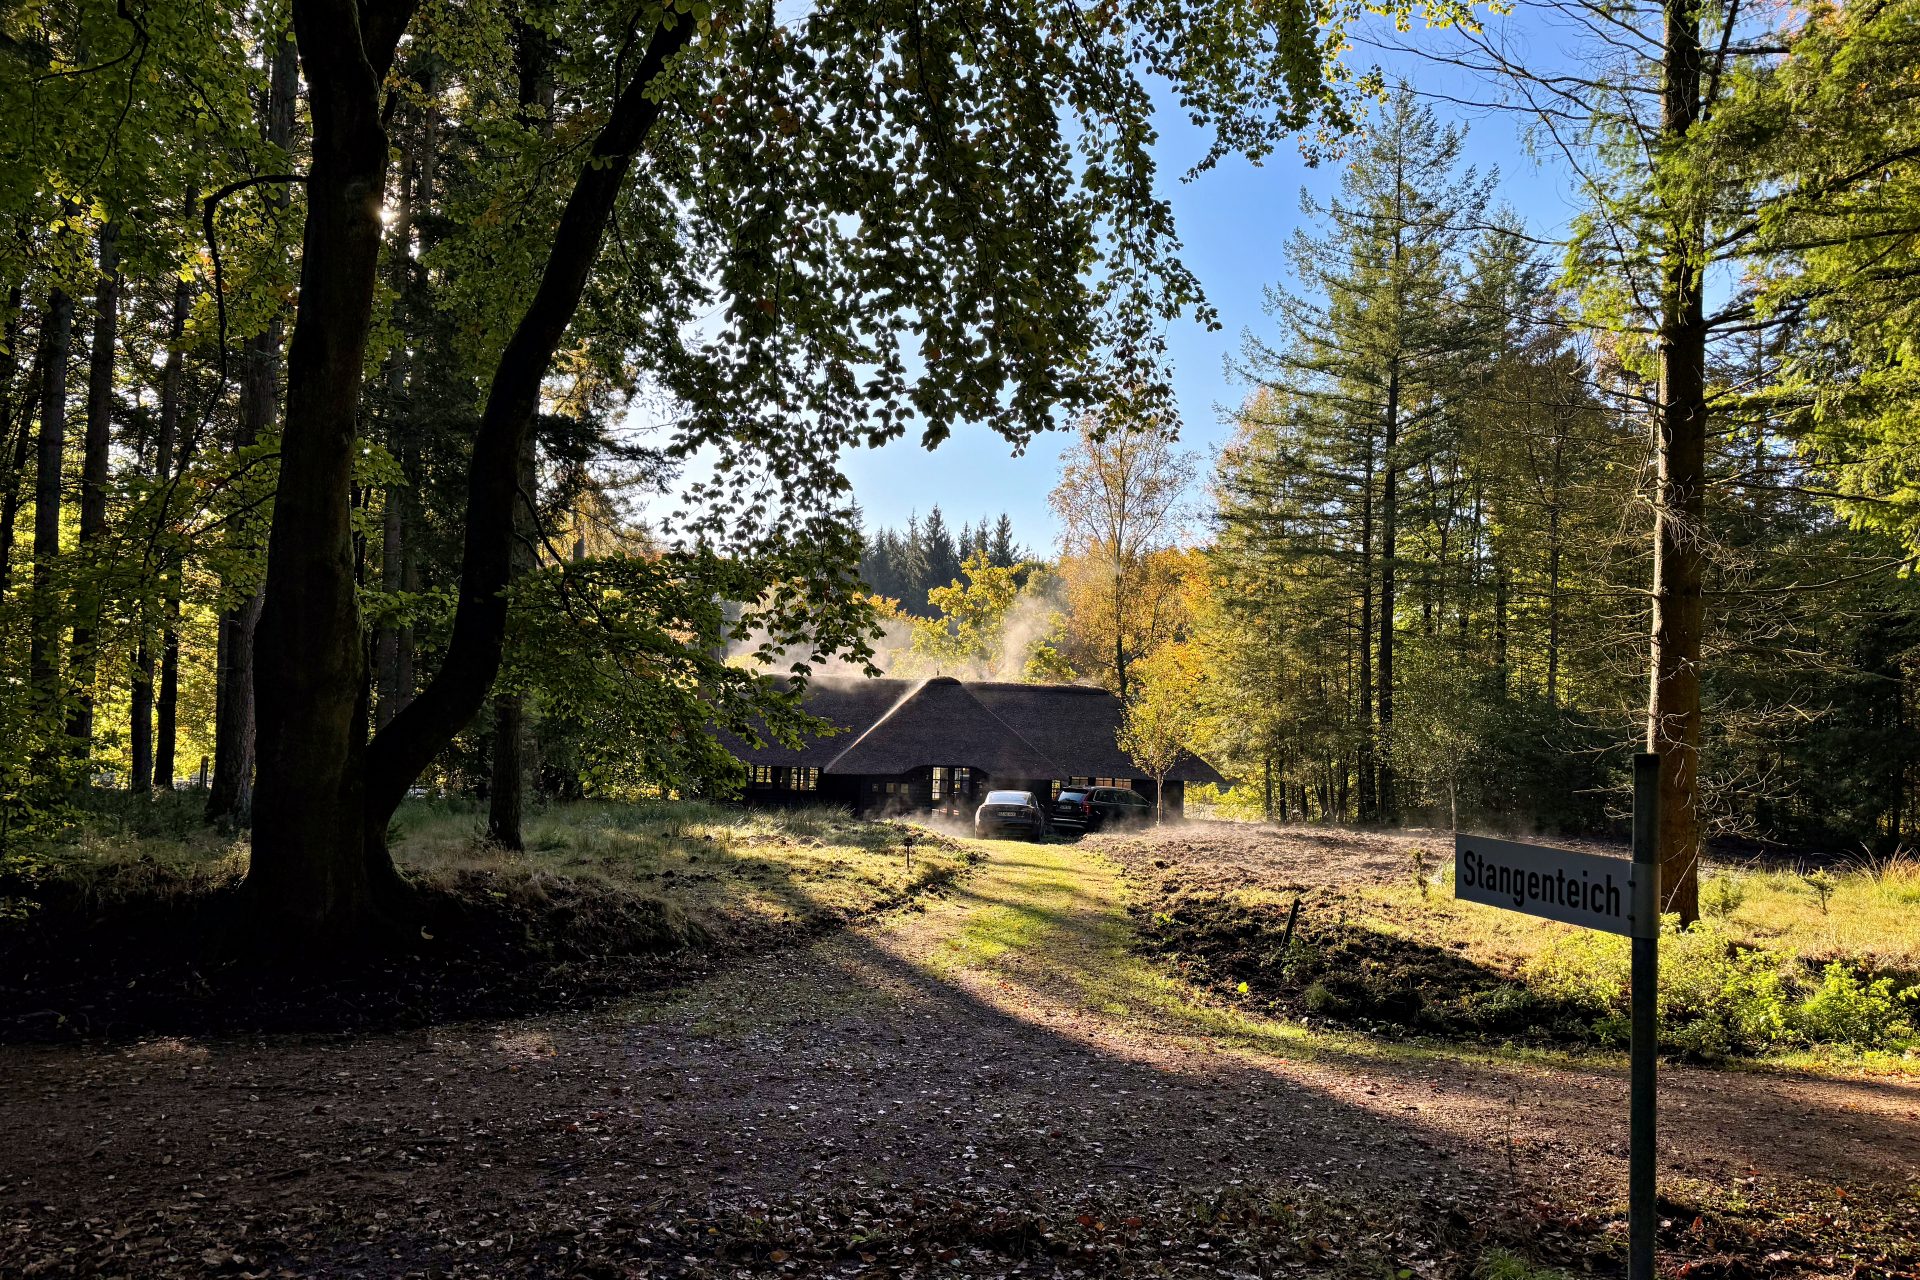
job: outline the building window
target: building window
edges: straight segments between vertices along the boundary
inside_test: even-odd
[[[817,789],[819,772],[817,767],[796,767],[783,770],[785,789],[796,791],[809,792]]]
[[[1083,788],[1089,785],[1091,780],[1085,776],[1075,776],[1068,779],[1068,786],[1075,788]]]
[[[759,789],[772,788],[775,782],[775,771],[773,766],[763,765],[755,765],[750,767],[750,785],[754,788]]]
[[[949,767],[937,766],[932,768],[931,791],[931,799],[935,802],[939,802],[951,792],[954,770]]]
[[[967,767],[955,767],[952,771],[952,783],[955,796],[965,796],[971,794],[972,788],[972,770]]]

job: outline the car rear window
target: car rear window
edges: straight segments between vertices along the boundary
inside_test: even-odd
[[[986,798],[986,803],[995,804],[1024,804],[1029,803],[1029,793],[1014,791],[991,791]]]
[[[1087,794],[1084,790],[1072,789],[1062,791],[1059,795],[1058,799],[1065,801],[1077,801],[1085,798]]]

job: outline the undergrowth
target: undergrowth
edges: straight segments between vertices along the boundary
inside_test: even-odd
[[[569,804],[528,815],[524,850],[505,850],[486,841],[483,812],[469,801],[409,801],[390,832],[395,862],[412,887],[411,921],[378,946],[300,974],[262,971],[248,960],[239,893],[250,859],[245,836],[211,830],[199,821],[197,797],[187,793],[139,801],[106,797],[58,842],[40,846],[28,867],[0,867],[0,962],[0,1038],[214,1026],[336,1026],[429,1021],[447,1016],[572,1005],[704,969],[720,957],[800,940],[951,882],[974,857],[960,842],[903,823],[866,823],[831,809],[756,811],[692,802]]]
[[[1135,909],[1142,943],[1199,983],[1256,1008],[1377,1030],[1619,1046],[1629,1037],[1629,940],[1455,901],[1446,893],[1367,888],[1319,893],[1306,902],[1292,939],[1284,936],[1289,903],[1267,894],[1188,882],[1177,870],[1167,873]],[[1665,1051],[1702,1060],[1773,1055],[1843,1056],[1865,1064],[1920,1069],[1920,971],[1906,966],[1917,944],[1907,895],[1920,891],[1920,861],[1887,861],[1831,875],[1827,885],[1796,890],[1782,872],[1740,875],[1705,896],[1720,909],[1685,931],[1667,920],[1661,949],[1660,1026]],[[1804,898],[1803,909],[1844,922],[1862,951],[1848,955],[1791,910],[1750,917],[1748,907],[1771,896]]]

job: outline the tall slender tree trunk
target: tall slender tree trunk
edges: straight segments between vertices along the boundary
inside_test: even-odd
[[[408,297],[412,279],[412,230],[414,199],[420,165],[417,155],[409,157],[398,182],[391,231],[390,287],[395,295],[395,323],[400,336],[388,358],[384,379],[388,412],[388,446],[396,459],[405,459],[409,451],[401,431],[410,373]],[[402,632],[411,629],[398,619],[390,619],[375,631],[374,657],[378,694],[375,704],[375,728],[384,728],[412,694],[411,672],[402,683]],[[407,484],[403,482],[386,486],[382,502],[381,588],[391,599],[406,589],[407,547]]]
[[[147,610],[146,593],[142,590],[136,594],[134,622],[137,634],[136,647],[129,665],[130,690],[129,715],[130,771],[127,788],[134,795],[149,795],[152,789],[154,768],[153,715],[155,665],[153,649],[154,626]],[[169,474],[168,454],[163,440],[156,440],[151,476],[164,486]],[[141,465],[145,462],[145,438],[143,430],[139,450]],[[160,572],[165,582],[166,569],[163,561]]]
[[[33,422],[41,394],[44,343],[36,343],[36,356],[23,382],[17,383],[16,355],[21,344],[24,327],[23,291],[18,285],[9,292],[6,338],[5,377],[0,383],[0,457],[0,596],[11,588],[15,528],[20,507],[28,460],[34,444]]]
[[[1697,866],[1701,848],[1699,808],[1701,656],[1704,622],[1704,503],[1707,412],[1705,394],[1707,329],[1704,317],[1704,223],[1691,203],[1666,210],[1666,238],[1661,247],[1660,390],[1657,429],[1657,492],[1647,749],[1661,757],[1658,836],[1664,908],[1689,924],[1698,918]],[[1677,153],[1698,119],[1703,70],[1698,0],[1665,0],[1661,139],[1666,147]]]
[[[163,789],[173,789],[176,769],[181,607],[177,589],[167,602],[167,612],[162,633],[159,682],[155,706],[155,746],[153,770],[156,785]]]
[[[1397,592],[1398,447],[1401,383],[1399,360],[1396,355],[1390,368],[1383,428],[1380,529],[1380,583],[1377,694],[1379,733],[1379,770],[1376,797],[1377,814],[1384,822],[1393,820],[1397,812],[1392,751]]]
[[[66,421],[66,389],[72,337],[73,300],[62,288],[51,288],[42,324],[42,381],[36,467],[34,536],[32,552],[32,630],[30,640],[30,677],[35,695],[50,712],[64,704],[64,693],[60,686],[58,631],[60,611],[54,596],[54,571],[59,552]]]
[[[1373,443],[1369,437],[1363,466],[1360,562],[1360,612],[1358,632],[1358,691],[1359,759],[1357,773],[1357,807],[1359,820],[1367,823],[1377,818],[1375,799],[1375,743],[1373,725],[1373,673],[1372,658],[1374,606],[1374,525],[1373,514],[1374,464]]]
[[[76,616],[72,638],[75,696],[68,728],[73,750],[84,759],[91,754],[97,669],[96,638],[103,610],[102,566],[94,562],[106,530],[106,491],[108,480],[119,299],[118,250],[119,224],[109,221],[98,236],[98,279],[87,392],[78,547],[85,575],[75,598]]]
[[[155,707],[156,720],[153,770],[155,785],[163,789],[173,788],[177,727],[179,630],[181,613],[181,568],[179,554],[170,552],[162,569],[161,664]],[[177,280],[169,326],[169,353],[163,369],[160,418],[155,468],[163,484],[183,472],[188,461],[186,446],[180,441],[184,374],[182,343],[191,301],[190,285]],[[196,200],[190,191],[186,203],[190,211]]]
[[[1510,570],[1501,557],[1496,539],[1495,545],[1493,643],[1495,671],[1498,692],[1504,697],[1509,687],[1509,620]]]
[[[513,692],[496,694],[492,775],[489,796],[489,840],[505,849],[523,849],[523,825],[526,786],[528,729],[523,695]],[[537,474],[534,441],[529,433],[520,459],[519,484],[521,499],[514,516],[516,537],[510,572],[514,580],[533,570],[536,564],[533,540],[537,532]]]
[[[152,789],[154,769],[153,713],[155,664],[148,637],[143,633],[137,641],[135,652],[130,663],[130,771],[127,789],[137,795],[147,795]]]
[[[1550,708],[1558,706],[1558,683],[1562,625],[1561,576],[1562,547],[1561,528],[1561,464],[1563,456],[1563,436],[1556,435],[1554,443],[1552,479],[1553,491],[1548,507],[1548,616],[1546,696]]]
[[[216,646],[215,752],[204,817],[210,823],[237,828],[251,822],[257,743],[255,681],[256,630],[263,606],[262,591],[256,588],[228,604],[219,617]],[[279,399],[278,367],[283,329],[280,317],[274,316],[263,331],[245,342],[237,446],[251,447],[273,426]],[[298,70],[295,43],[288,35],[277,46],[270,76],[265,126],[267,141],[284,149],[291,143]],[[283,189],[273,197],[282,209],[288,204]]]
[[[509,691],[495,694],[492,771],[489,795],[489,840],[497,846],[516,851],[524,848],[523,827],[526,788],[528,731],[523,694]],[[508,566],[510,583],[532,571],[537,565],[533,541],[538,532],[537,463],[533,432],[524,433],[516,463],[517,498],[512,511],[513,539]],[[550,133],[553,97],[548,67],[550,50],[544,34],[532,26],[516,25],[515,38],[519,86],[518,99],[523,116]]]

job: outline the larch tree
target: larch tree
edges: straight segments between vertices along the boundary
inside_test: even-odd
[[[1729,458],[1752,429],[1777,440],[1787,423],[1785,414],[1757,408],[1772,375],[1721,377],[1736,349],[1795,327],[1806,311],[1752,270],[1818,246],[1784,229],[1871,188],[1876,192],[1909,156],[1895,90],[1874,108],[1853,101],[1839,131],[1822,130],[1840,117],[1788,107],[1795,75],[1775,75],[1801,46],[1833,52],[1834,23],[1813,21],[1802,32],[1775,10],[1713,0],[1654,0],[1622,7],[1582,2],[1564,12],[1567,34],[1590,55],[1580,74],[1566,75],[1490,32],[1462,32],[1464,66],[1510,85],[1514,107],[1532,117],[1541,141],[1567,156],[1587,206],[1567,247],[1567,277],[1581,291],[1581,322],[1605,340],[1611,394],[1622,413],[1645,425],[1653,471],[1644,494],[1651,513],[1643,747],[1661,757],[1658,836],[1665,906],[1689,922],[1697,919],[1699,865],[1716,792],[1724,789],[1707,759],[1706,699],[1716,632],[1739,626],[1738,609],[1709,612],[1708,601],[1741,595],[1738,566],[1715,561],[1724,548],[1710,494],[1752,490]],[[1854,45],[1842,75],[1795,104],[1810,108],[1826,93],[1875,94],[1862,86],[1898,83],[1862,70],[1869,46]],[[1784,590],[1811,591],[1816,583],[1802,579]],[[1843,133],[1861,146],[1830,145]]]
[[[1136,766],[1155,780],[1155,822],[1164,822],[1166,777],[1194,752],[1202,730],[1205,672],[1195,653],[1184,642],[1164,645],[1137,663],[1133,691],[1126,701],[1116,743]]]
[[[1453,370],[1467,349],[1468,335],[1453,299],[1462,253],[1484,211],[1490,182],[1459,164],[1464,134],[1440,123],[1404,88],[1392,97],[1342,177],[1340,194],[1324,207],[1306,206],[1325,226],[1321,234],[1299,231],[1289,251],[1298,287],[1270,290],[1270,308],[1280,320],[1281,336],[1271,342],[1248,336],[1241,366],[1248,379],[1276,391],[1294,417],[1290,445],[1318,492],[1304,498],[1315,520],[1342,529],[1357,600],[1357,808],[1363,821],[1392,818],[1396,811],[1392,756],[1396,653],[1402,602],[1400,535],[1412,517],[1402,491],[1416,460],[1431,452],[1430,439],[1447,425],[1457,385]],[[1300,535],[1319,539],[1321,532],[1302,521]]]
[[[1181,588],[1166,554],[1174,548],[1194,471],[1192,458],[1174,447],[1166,425],[1123,420],[1109,424],[1092,415],[1082,419],[1077,440],[1063,453],[1060,478],[1049,499],[1061,523],[1061,573],[1073,606],[1074,664],[1087,673],[1100,672],[1104,683],[1123,699],[1127,698],[1131,663],[1168,638],[1171,607]]]

